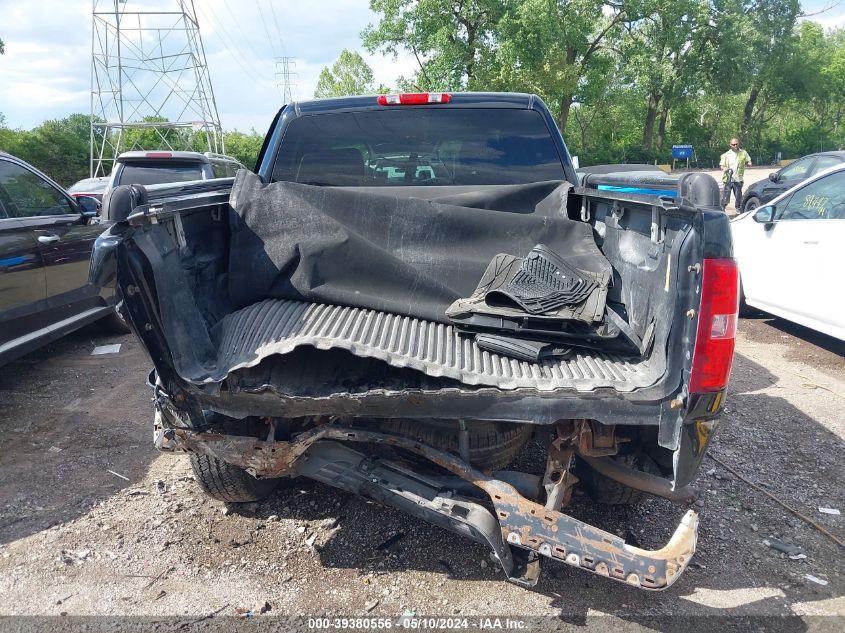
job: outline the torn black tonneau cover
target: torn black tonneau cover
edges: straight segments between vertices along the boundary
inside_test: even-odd
[[[597,247],[590,225],[567,217],[568,182],[537,183],[508,188],[505,195],[497,188],[490,188],[488,195],[441,197],[436,201],[395,195],[395,190],[379,193],[279,182],[265,185],[257,175],[243,171],[237,176],[231,194],[229,280],[229,295],[237,309],[265,299],[284,299],[363,308],[447,324],[446,309],[457,299],[470,296],[492,260],[501,252],[523,258],[541,243],[580,268],[611,274],[610,265]]]
[[[225,297],[219,281],[214,287],[214,309],[229,305],[218,320],[209,323],[195,287],[177,274],[181,261],[178,247],[168,251],[162,239],[139,226],[133,240],[153,264],[163,330],[172,351],[175,369],[182,379],[198,384],[221,383],[233,374],[302,347],[343,350],[358,358],[367,358],[467,385],[514,389],[634,392],[655,385],[666,372],[665,344],[673,318],[660,318],[648,329],[648,314],[638,318],[642,334],[664,343],[645,355],[631,346],[602,348],[602,336],[610,340],[627,322],[617,314],[619,296],[606,318],[589,331],[594,349],[577,348],[573,353],[538,354],[539,360],[476,340],[447,317],[446,310],[460,298],[471,296],[491,261],[504,252],[526,258],[541,245],[577,269],[592,270],[603,299],[613,267],[597,246],[593,226],[568,216],[569,184],[561,182],[483,188],[479,191],[437,197],[435,201],[383,192],[321,187],[282,182],[267,185],[251,172],[239,173],[226,212],[230,229]],[[648,276],[650,284],[669,274],[668,256],[662,256]],[[259,378],[238,381],[242,389],[255,391],[272,386]],[[542,341],[529,318],[522,339]],[[674,295],[668,285],[662,305],[670,314],[674,309]],[[273,384],[275,389],[296,397],[285,385]],[[680,249],[681,240],[674,240],[673,250]],[[545,320],[545,314],[523,316]],[[513,337],[505,328],[500,334]]]

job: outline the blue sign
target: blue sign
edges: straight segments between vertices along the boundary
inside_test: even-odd
[[[692,145],[684,144],[686,145],[672,145],[672,159],[688,159],[692,158],[694,153]]]

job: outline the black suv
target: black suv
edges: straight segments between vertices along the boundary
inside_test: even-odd
[[[766,204],[789,189],[828,168],[842,164],[845,160],[845,151],[832,151],[807,155],[796,160],[777,171],[769,174],[768,178],[757,182],[747,188],[744,194],[741,207],[743,212],[752,211],[761,206]]]
[[[89,261],[94,242],[104,229],[98,222],[99,201],[86,197],[74,198],[48,177],[23,161],[0,151],[0,366],[95,320],[103,319],[110,329],[125,332],[129,331],[116,313],[114,290],[88,283]]]

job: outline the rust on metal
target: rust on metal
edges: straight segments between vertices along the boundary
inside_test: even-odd
[[[292,441],[263,441],[256,438],[173,428],[166,448],[202,453],[240,467],[259,477],[293,476],[297,462],[315,441],[330,440],[384,444],[397,447],[416,453],[482,489],[490,498],[500,525],[504,542],[610,578],[646,589],[666,589],[680,576],[695,551],[698,516],[693,510],[686,514],[667,545],[658,550],[650,551],[626,544],[623,539],[524,497],[510,484],[490,477],[453,454],[436,449],[409,438],[333,425],[324,425],[297,435]],[[565,446],[565,430],[559,446]],[[558,456],[561,461],[566,458],[565,451]],[[525,577],[515,580],[525,584]]]

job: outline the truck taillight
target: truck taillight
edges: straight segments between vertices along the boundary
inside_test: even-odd
[[[145,155],[146,158],[172,158],[172,153],[168,152],[146,152]]]
[[[411,105],[434,104],[443,104],[451,102],[451,95],[447,93],[402,93],[400,94],[390,94],[378,96],[377,101],[378,105]]]
[[[719,391],[727,386],[732,364],[737,323],[738,299],[738,268],[735,260],[730,258],[722,259],[704,259],[701,288],[701,302],[695,348],[693,357],[689,391],[695,393]]]

